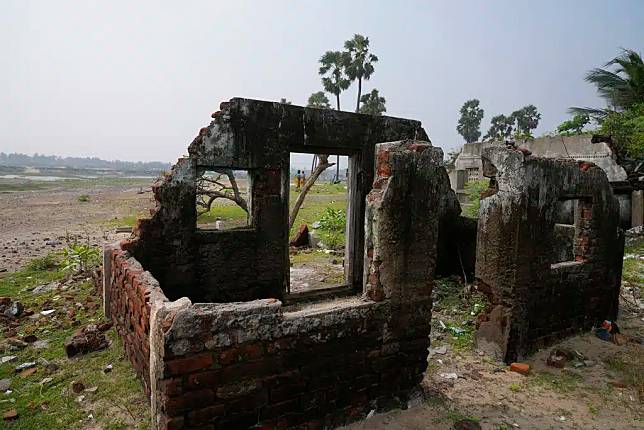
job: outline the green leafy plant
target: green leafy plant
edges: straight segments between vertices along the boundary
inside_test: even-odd
[[[336,248],[342,245],[346,224],[346,214],[344,210],[327,207],[321,217],[319,229],[325,233],[325,239],[330,247]]]
[[[76,274],[84,273],[99,264],[100,248],[87,245],[73,243],[61,251],[62,259],[61,265],[64,271],[72,272]]]
[[[83,194],[79,196],[78,195],[77,201],[82,203],[83,202],[89,202],[90,200],[90,196],[87,194]]]
[[[468,198],[470,204],[464,208],[464,215],[473,218],[477,218],[480,206],[481,193],[488,188],[489,184],[489,179],[482,179],[484,180],[468,181],[465,185],[465,191]]]

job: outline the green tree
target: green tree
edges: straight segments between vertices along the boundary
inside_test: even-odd
[[[481,121],[484,115],[484,110],[479,107],[479,99],[472,99],[467,101],[466,101],[459,111],[461,115],[458,122],[457,129],[458,133],[464,138],[467,143],[471,143],[476,141],[481,137],[480,127]]]
[[[373,63],[378,62],[378,57],[369,52],[369,38],[356,33],[353,38],[343,43],[346,50],[345,61],[345,69],[348,77],[351,81],[358,80],[358,85],[357,100],[355,112],[359,112],[360,108],[362,88],[362,80],[368,80],[374,71]]]
[[[322,77],[322,83],[325,90],[330,93],[336,95],[337,110],[340,110],[340,93],[345,90],[350,86],[350,80],[346,78],[345,67],[348,61],[347,56],[349,54],[338,51],[327,51],[321,58],[319,61],[321,65],[319,69],[319,73]]]
[[[307,107],[310,107],[326,109],[330,109],[330,104],[329,100],[323,91],[317,91],[319,92],[312,93],[310,97],[308,98]]]
[[[490,128],[484,138],[484,139],[489,140],[503,140],[509,138],[512,134],[515,121],[515,117],[502,115],[492,116]]]
[[[585,80],[597,87],[598,94],[606,101],[608,109],[572,107],[569,111],[574,114],[587,114],[600,120],[613,111],[624,111],[644,101],[644,63],[640,54],[632,50],[624,49],[621,54],[605,64],[603,68],[594,68],[587,73]],[[612,70],[606,68],[613,68]]]
[[[600,132],[605,135],[611,136],[612,147],[617,153],[618,158],[626,157],[636,159],[644,158],[644,103],[640,103],[632,106],[623,112],[609,112],[604,118],[602,122]]]
[[[375,115],[379,116],[384,112],[386,112],[386,105],[385,107],[386,99],[380,96],[377,89],[373,89],[370,93],[364,94],[359,101],[363,104],[360,108],[359,112],[365,114]]]
[[[557,132],[561,135],[567,136],[581,134],[584,127],[590,122],[590,118],[588,114],[583,113],[581,114],[576,114],[572,119],[562,122],[557,128]]]
[[[532,137],[531,131],[536,129],[541,118],[541,115],[534,105],[530,104],[512,113],[510,117],[516,122],[516,131],[519,136],[524,137]]]

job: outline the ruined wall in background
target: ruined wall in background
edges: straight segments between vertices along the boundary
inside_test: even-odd
[[[604,172],[593,164],[568,160],[555,160],[532,157],[521,151],[497,147],[483,151],[483,168],[486,176],[492,178],[490,188],[482,200],[478,226],[476,274],[480,289],[488,294],[490,302],[476,333],[477,347],[509,362],[525,355],[532,349],[546,345],[563,336],[591,328],[593,324],[616,317],[622,265],[623,235],[619,227],[619,206]],[[565,245],[566,236],[557,227],[563,203],[575,206],[574,213],[573,236],[566,252],[554,252]],[[567,255],[570,261],[562,261]]]

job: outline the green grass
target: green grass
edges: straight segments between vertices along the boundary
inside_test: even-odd
[[[138,218],[145,218],[144,214],[140,212],[137,212],[120,218],[116,218],[102,222],[103,225],[108,228],[125,227],[135,227]]]
[[[246,226],[247,225],[248,214],[239,206],[235,204],[223,203],[219,204],[215,203],[212,206],[210,211],[201,215],[197,219],[197,224],[206,224],[213,223],[219,219],[223,221],[225,228]]]
[[[562,393],[569,393],[576,390],[582,378],[577,374],[565,370],[556,375],[549,372],[535,372],[528,376],[528,381],[536,385]]]
[[[522,391],[523,388],[521,384],[515,383],[513,383],[508,386],[509,390],[516,393]]]
[[[5,426],[14,429],[66,429],[81,428],[93,422],[104,428],[133,428],[131,423],[142,423],[139,428],[149,428],[149,414],[147,400],[129,363],[123,356],[123,345],[113,328],[106,333],[113,343],[109,348],[76,358],[67,359],[63,346],[64,340],[80,327],[103,320],[103,312],[75,307],[75,303],[84,303],[90,297],[97,301],[95,290],[90,281],[84,280],[73,282],[69,288],[35,295],[30,291],[34,286],[65,279],[65,273],[57,267],[51,265],[53,257],[36,260],[20,271],[7,275],[0,279],[0,290],[3,295],[22,302],[26,308],[38,312],[46,308],[57,309],[51,316],[42,316],[35,321],[25,317],[21,317],[17,335],[35,334],[39,340],[49,340],[49,348],[36,349],[31,346],[15,351],[8,351],[1,355],[17,355],[17,361],[0,365],[0,379],[11,378],[11,394],[2,396],[3,400],[14,399],[14,403],[6,402],[0,403],[0,414],[14,408],[19,412],[19,419]],[[56,363],[60,368],[48,375],[42,364],[38,364],[36,373],[24,379],[15,374],[14,369],[18,364],[43,359]],[[97,386],[97,392],[76,394],[70,389],[72,381],[81,381],[87,388]],[[76,309],[75,322],[62,310],[64,306]],[[102,371],[108,363],[113,365],[113,371],[106,374]],[[75,400],[81,394],[86,398],[81,404]],[[39,384],[45,377],[53,379],[44,385]],[[4,342],[4,334],[0,334],[0,343]],[[87,418],[91,412],[93,420]]]
[[[644,261],[638,258],[628,258],[623,261],[622,281],[630,284],[634,286],[638,286],[644,294]],[[637,256],[644,256],[644,239],[640,239],[633,243],[625,247],[624,254],[634,254]]]
[[[481,293],[475,292],[468,294],[464,294],[464,285],[450,278],[436,279],[433,294],[438,301],[432,321],[435,330],[441,330],[438,320],[442,320],[447,327],[446,338],[454,350],[459,351],[471,350],[474,348],[475,328],[474,320],[479,312],[483,310],[485,303],[485,299]],[[458,334],[450,329],[457,328],[464,331]]]
[[[307,224],[310,229],[314,222],[319,221],[326,208],[329,207],[335,210],[346,210],[347,204],[347,191],[344,183],[339,184],[319,183],[313,186],[307,195],[290,232],[288,237],[293,237],[301,224]],[[292,188],[289,196],[290,208],[291,210],[299,193]],[[329,242],[330,237],[324,231],[318,230],[319,238],[325,243]],[[344,243],[346,239],[343,232],[337,240],[340,243]]]

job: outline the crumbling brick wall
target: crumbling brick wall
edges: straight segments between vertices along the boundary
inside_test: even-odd
[[[165,429],[197,428],[293,428],[329,428],[362,418],[372,409],[380,410],[403,405],[412,397],[419,394],[419,385],[426,367],[431,315],[431,299],[440,213],[445,203],[444,194],[449,188],[449,180],[442,166],[442,151],[425,142],[407,141],[378,145],[377,178],[367,201],[366,217],[368,250],[364,255],[372,282],[364,285],[364,294],[312,303],[287,305],[274,298],[232,303],[193,303],[187,298],[169,302],[152,276],[121,248],[131,246],[130,242],[105,250],[105,303],[129,349],[137,349],[129,357],[134,359],[139,374],[149,366],[149,380],[154,428]],[[136,361],[143,344],[149,347],[149,360]],[[378,266],[376,278],[371,277],[374,264]],[[408,207],[408,211],[399,211],[399,204]]]
[[[476,337],[478,347],[508,362],[522,357],[535,348],[546,345],[563,336],[591,328],[595,322],[615,318],[617,313],[623,250],[623,234],[619,227],[619,206],[603,171],[591,163],[535,158],[521,151],[494,146],[483,152],[484,173],[492,181],[481,202],[477,243],[476,276],[480,289],[488,294],[490,304],[479,325]],[[561,236],[556,225],[564,201],[574,205],[574,236],[567,253],[555,252],[561,246]],[[570,257],[571,261],[561,261],[561,255]]]
[[[203,304],[184,303],[171,309],[163,303],[154,312],[151,340],[152,350],[153,411],[157,428],[196,428],[213,424],[218,428],[248,428],[258,425],[268,428],[290,428],[300,425],[316,428],[332,427],[364,417],[371,409],[384,409],[403,404],[417,390],[426,368],[431,314],[431,296],[442,195],[449,187],[449,180],[442,166],[442,151],[424,142],[407,141],[378,145],[378,175],[367,201],[367,250],[365,258],[370,268],[377,262],[377,283],[365,285],[364,298],[358,296],[312,304],[286,307],[277,299],[264,299],[241,303]],[[408,211],[399,211],[400,205],[408,206]]]
[[[105,316],[113,321],[117,332],[123,342],[126,354],[132,365],[137,375],[142,381],[145,393],[150,397],[150,329],[151,299],[156,298],[162,302],[167,301],[157,282],[148,272],[144,271],[140,264],[125,251],[121,250],[119,246],[109,246],[104,249],[103,281],[102,279]]]

